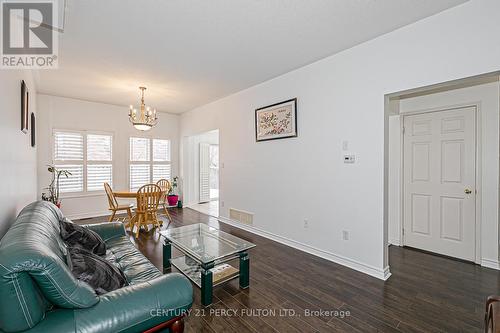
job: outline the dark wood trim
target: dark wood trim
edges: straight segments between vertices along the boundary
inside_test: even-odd
[[[485,318],[484,322],[485,328],[485,333],[494,333],[500,331],[500,318],[499,314],[500,304],[500,296],[491,295],[487,299],[485,309]]]
[[[166,322],[160,324],[156,326],[145,331],[143,332],[145,333],[149,333],[158,332],[166,328],[169,328],[172,333],[180,333],[184,332],[184,316],[180,316],[173,318]]]
[[[260,142],[267,141],[283,139],[295,137],[298,137],[297,107],[297,98],[292,98],[294,99],[291,99],[276,103],[256,109],[254,117],[255,135],[256,142]],[[295,128],[295,134],[293,135],[283,137],[258,140],[257,121],[257,115],[258,111],[265,109],[283,104],[287,103],[290,102],[294,102]]]

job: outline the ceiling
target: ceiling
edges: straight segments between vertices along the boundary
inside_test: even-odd
[[[466,2],[466,0],[196,0],[84,0],[67,0],[65,31],[60,37],[59,70],[40,70],[37,84],[39,92],[49,94],[120,105],[138,104],[139,85],[147,85],[146,103],[166,112],[181,113],[280,75],[451,7]]]

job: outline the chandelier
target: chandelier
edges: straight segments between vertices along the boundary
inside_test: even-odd
[[[139,111],[132,106],[134,105],[130,105],[129,116],[129,120],[133,125],[137,129],[141,131],[147,131],[149,130],[158,123],[157,113],[156,109],[152,109],[148,106],[145,105],[144,98],[144,92],[146,89],[146,87],[138,87],[141,91],[141,103]]]

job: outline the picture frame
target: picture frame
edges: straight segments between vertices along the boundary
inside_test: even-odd
[[[34,113],[32,111],[31,116],[31,147],[35,147],[36,145],[36,118]]]
[[[29,92],[26,84],[24,80],[22,80],[21,83],[21,131],[24,133],[28,133],[29,127]]]
[[[259,108],[255,110],[255,132],[256,142],[267,141],[272,140],[289,138],[298,136],[297,125],[297,98],[293,98],[285,101]]]

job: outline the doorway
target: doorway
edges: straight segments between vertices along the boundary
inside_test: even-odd
[[[389,94],[385,96],[386,136],[384,208],[385,218],[384,229],[384,265],[389,266],[389,246],[407,246],[473,262],[482,266],[500,269],[498,242],[499,238],[500,162],[498,155],[500,148],[500,79],[498,72],[487,74]]]
[[[403,245],[470,261],[475,261],[476,222],[475,218],[476,212],[476,106],[457,108],[403,116],[403,187]]]
[[[191,136],[186,137],[184,141],[185,146],[184,157],[185,198],[186,206],[208,215],[218,217],[219,211],[219,130],[214,130]]]

